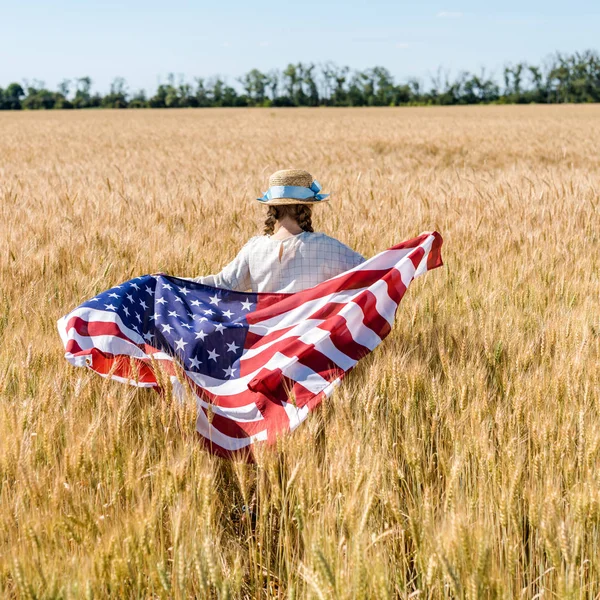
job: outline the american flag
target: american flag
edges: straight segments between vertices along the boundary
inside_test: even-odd
[[[157,387],[161,378],[156,369],[163,368],[180,395],[187,388],[195,394],[198,407],[196,429],[213,452],[224,455],[250,451],[256,441],[273,441],[283,432],[295,429],[324,398],[328,397],[360,359],[378,346],[391,330],[398,305],[411,281],[418,275],[442,265],[441,253],[442,237],[436,232],[424,234],[386,250],[352,269],[307,290],[290,294],[244,293],[211,287],[185,279],[163,275],[145,275],[116,286],[88,300],[57,322],[68,360],[75,366],[85,366],[102,375],[139,386]]]

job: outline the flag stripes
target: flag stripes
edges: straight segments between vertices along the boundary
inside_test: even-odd
[[[145,276],[125,283],[97,296],[59,320],[58,325],[68,360],[76,366],[86,366],[104,376],[146,387],[157,386],[160,379],[153,369],[159,364],[177,393],[183,394],[186,388],[196,397],[198,412],[196,429],[214,453],[224,455],[250,449],[257,441],[272,441],[282,432],[295,429],[324,398],[328,397],[360,359],[376,348],[391,330],[398,306],[410,283],[416,276],[442,265],[441,252],[442,238],[436,231],[395,246],[377,255],[351,270],[310,289],[292,294],[245,294],[212,288],[177,278]]]

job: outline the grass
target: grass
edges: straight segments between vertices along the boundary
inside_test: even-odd
[[[0,114],[0,524],[0,596],[8,598],[596,598],[600,595],[600,244],[599,173],[600,108],[595,106],[425,108],[421,109],[211,110]],[[338,392],[297,431],[258,453],[256,466],[226,462],[206,454],[194,437],[195,407],[103,379],[66,363],[54,321],[95,293],[139,274],[161,271],[183,276],[216,272],[259,227],[264,209],[252,202],[271,171],[291,166],[309,169],[332,195],[331,204],[316,211],[316,226],[369,256],[424,230],[438,229],[444,237],[444,267],[417,279],[403,300],[393,332],[347,379]]]

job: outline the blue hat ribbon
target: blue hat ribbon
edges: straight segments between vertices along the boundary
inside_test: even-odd
[[[257,199],[258,201],[267,202],[273,199],[284,198],[291,198],[301,200],[309,200],[320,201],[328,197],[330,194],[323,194],[319,193],[322,188],[318,182],[314,180],[309,188],[302,186],[272,186],[265,192],[263,196]]]

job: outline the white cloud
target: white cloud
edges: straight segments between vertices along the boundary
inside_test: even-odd
[[[459,18],[463,16],[463,13],[461,12],[446,11],[442,11],[437,13],[436,17],[439,18],[454,19]]]
[[[228,41],[221,43],[221,46],[226,48],[231,46],[230,42],[226,42]]]
[[[399,42],[401,43],[396,43],[395,47],[401,49],[405,49],[410,47],[410,44],[405,42]]]
[[[266,47],[270,45],[270,42],[266,41],[263,41],[259,43],[260,48],[261,47]]]

